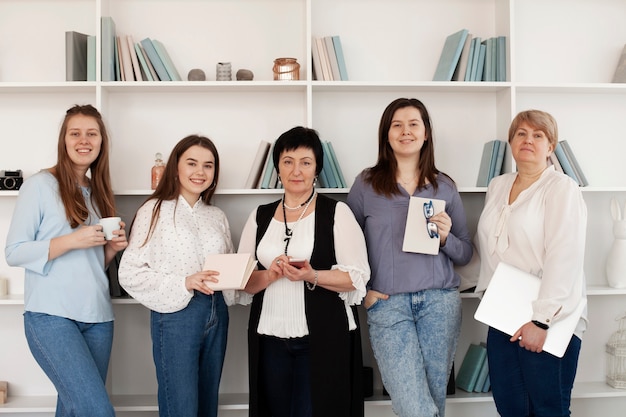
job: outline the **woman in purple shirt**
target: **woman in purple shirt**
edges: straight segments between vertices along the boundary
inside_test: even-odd
[[[461,302],[458,290],[460,278],[454,271],[453,264],[464,265],[470,261],[473,251],[462,202],[453,180],[435,167],[433,137],[430,119],[426,107],[417,99],[399,98],[390,103],[383,113],[379,127],[379,151],[376,165],[363,171],[356,179],[347,198],[347,202],[365,233],[372,274],[364,304],[367,310],[371,344],[386,388],[390,394],[394,412],[401,416],[444,416],[447,383],[455,353],[461,322]],[[409,203],[411,196],[445,201],[445,211],[436,214],[425,212],[428,216],[424,223],[430,238],[439,240],[439,254],[433,255],[402,251]]]

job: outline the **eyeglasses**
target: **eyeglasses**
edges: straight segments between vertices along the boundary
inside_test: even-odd
[[[433,204],[431,199],[428,203],[424,203],[423,208],[424,214],[426,221],[426,227],[428,235],[432,238],[439,238],[438,229],[437,224],[428,220],[435,214]]]

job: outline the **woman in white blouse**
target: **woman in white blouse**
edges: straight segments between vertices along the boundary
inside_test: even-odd
[[[219,155],[212,141],[205,137],[193,135],[181,140],[174,148],[167,162],[162,180],[152,195],[138,210],[132,225],[128,247],[122,258],[119,270],[119,281],[129,294],[151,310],[151,330],[154,360],[157,371],[159,415],[173,417],[217,416],[218,393],[227,340],[228,312],[222,293],[209,289],[211,282],[217,282],[217,272],[203,270],[204,259],[208,253],[231,253],[233,249],[228,221],[224,213],[217,207],[209,205],[219,179]]]
[[[243,303],[252,302],[248,332],[249,342],[250,416],[296,417],[319,416],[363,416],[362,358],[358,320],[354,306],[360,303],[365,294],[370,272],[363,234],[347,204],[316,194],[315,183],[323,163],[323,148],[317,133],[312,129],[296,127],[280,135],[273,147],[273,162],[284,189],[283,199],[261,206],[252,212],[243,230],[239,249],[240,253],[254,253],[259,262],[259,270],[253,273],[239,301]]]
[[[578,186],[570,177],[557,171],[547,162],[558,143],[557,123],[550,114],[535,109],[519,113],[513,120],[509,130],[509,143],[518,171],[494,178],[489,185],[484,208],[478,224],[478,238],[482,269],[476,291],[485,291],[498,263],[505,262],[542,278],[539,297],[532,305],[532,319],[511,336],[490,327],[488,334],[487,346],[491,385],[497,409],[501,416],[569,416],[571,395],[583,333],[587,322],[584,311],[564,356],[560,359],[542,350],[551,326],[569,315],[586,295],[583,267],[586,233],[587,209]]]

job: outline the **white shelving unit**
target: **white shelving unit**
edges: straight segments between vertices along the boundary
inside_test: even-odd
[[[149,195],[149,175],[155,152],[167,154],[178,140],[192,132],[207,135],[216,142],[223,165],[215,203],[227,212],[236,244],[247,216],[256,205],[278,198],[277,190],[242,190],[259,141],[273,139],[292,126],[303,125],[317,129],[323,139],[332,141],[348,183],[364,168],[376,162],[378,121],[385,106],[396,97],[409,96],[424,100],[434,122],[437,166],[454,178],[461,190],[470,226],[474,228],[484,201],[484,188],[475,187],[483,144],[492,138],[505,139],[511,118],[520,110],[534,107],[551,112],[558,120],[561,139],[568,140],[591,185],[582,190],[590,212],[585,268],[588,284],[590,325],[583,342],[573,401],[573,415],[621,416],[626,405],[626,392],[605,385],[605,344],[625,309],[626,291],[606,287],[604,261],[613,239],[609,199],[626,200],[626,143],[621,136],[626,104],[626,84],[609,83],[626,39],[626,6],[622,0],[292,0],[0,0],[0,169],[22,169],[26,177],[55,163],[57,136],[63,112],[75,103],[92,103],[103,112],[112,140],[112,174],[121,216],[129,223],[138,205]],[[205,82],[100,82],[65,82],[64,32],[70,30],[99,35],[101,16],[113,16],[118,34],[132,35],[136,42],[148,36],[162,41],[184,79],[191,68],[202,68],[208,76]],[[6,405],[0,405],[0,414],[27,416],[53,415],[55,390],[31,357],[23,335],[23,271],[8,267],[1,258],[0,275],[9,279],[10,296],[0,298],[0,380],[8,380],[11,397]],[[156,415],[156,391],[147,310],[131,300],[115,300],[116,330],[108,384],[119,415]],[[462,28],[481,38],[507,35],[507,82],[430,82],[446,36]],[[247,416],[246,307],[232,306],[229,344],[222,385],[221,415]],[[309,51],[312,36],[341,35],[350,81],[313,81]],[[448,400],[447,416],[496,416],[491,395],[458,393]],[[464,323],[456,360],[459,365],[469,344],[483,341],[487,330],[472,318],[478,299],[464,294]],[[283,56],[295,57],[301,65],[300,81],[273,81],[273,59]],[[215,82],[215,63],[230,61],[234,72],[242,67],[254,71],[254,81]],[[0,247],[3,243],[18,192],[0,192]],[[367,416],[393,416],[388,398],[375,397],[366,402]],[[364,347],[366,365],[376,367],[367,342]],[[323,191],[343,200],[347,189]],[[375,369],[375,391],[380,394],[381,382]],[[509,155],[504,168],[513,169]]]

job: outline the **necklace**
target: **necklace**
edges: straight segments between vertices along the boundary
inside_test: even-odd
[[[407,186],[412,183],[416,182],[417,178],[417,176],[416,174],[413,178],[407,181],[403,180],[403,178],[399,177],[399,180],[402,185]]]
[[[284,251],[285,255],[287,255],[289,243],[293,234],[293,231],[297,225],[303,217],[314,198],[316,192],[314,189],[311,195],[304,204],[304,209],[296,221],[291,228],[288,227],[286,217],[286,207],[284,203],[284,197],[283,195],[282,205],[284,221],[285,229],[285,237],[284,239],[285,243],[285,247]]]
[[[307,199],[306,201],[295,207],[291,207],[286,204],[285,202],[284,195],[282,201],[283,208],[288,210],[293,211],[297,210],[301,208],[311,201],[314,195],[315,191],[314,189],[313,191]]]

